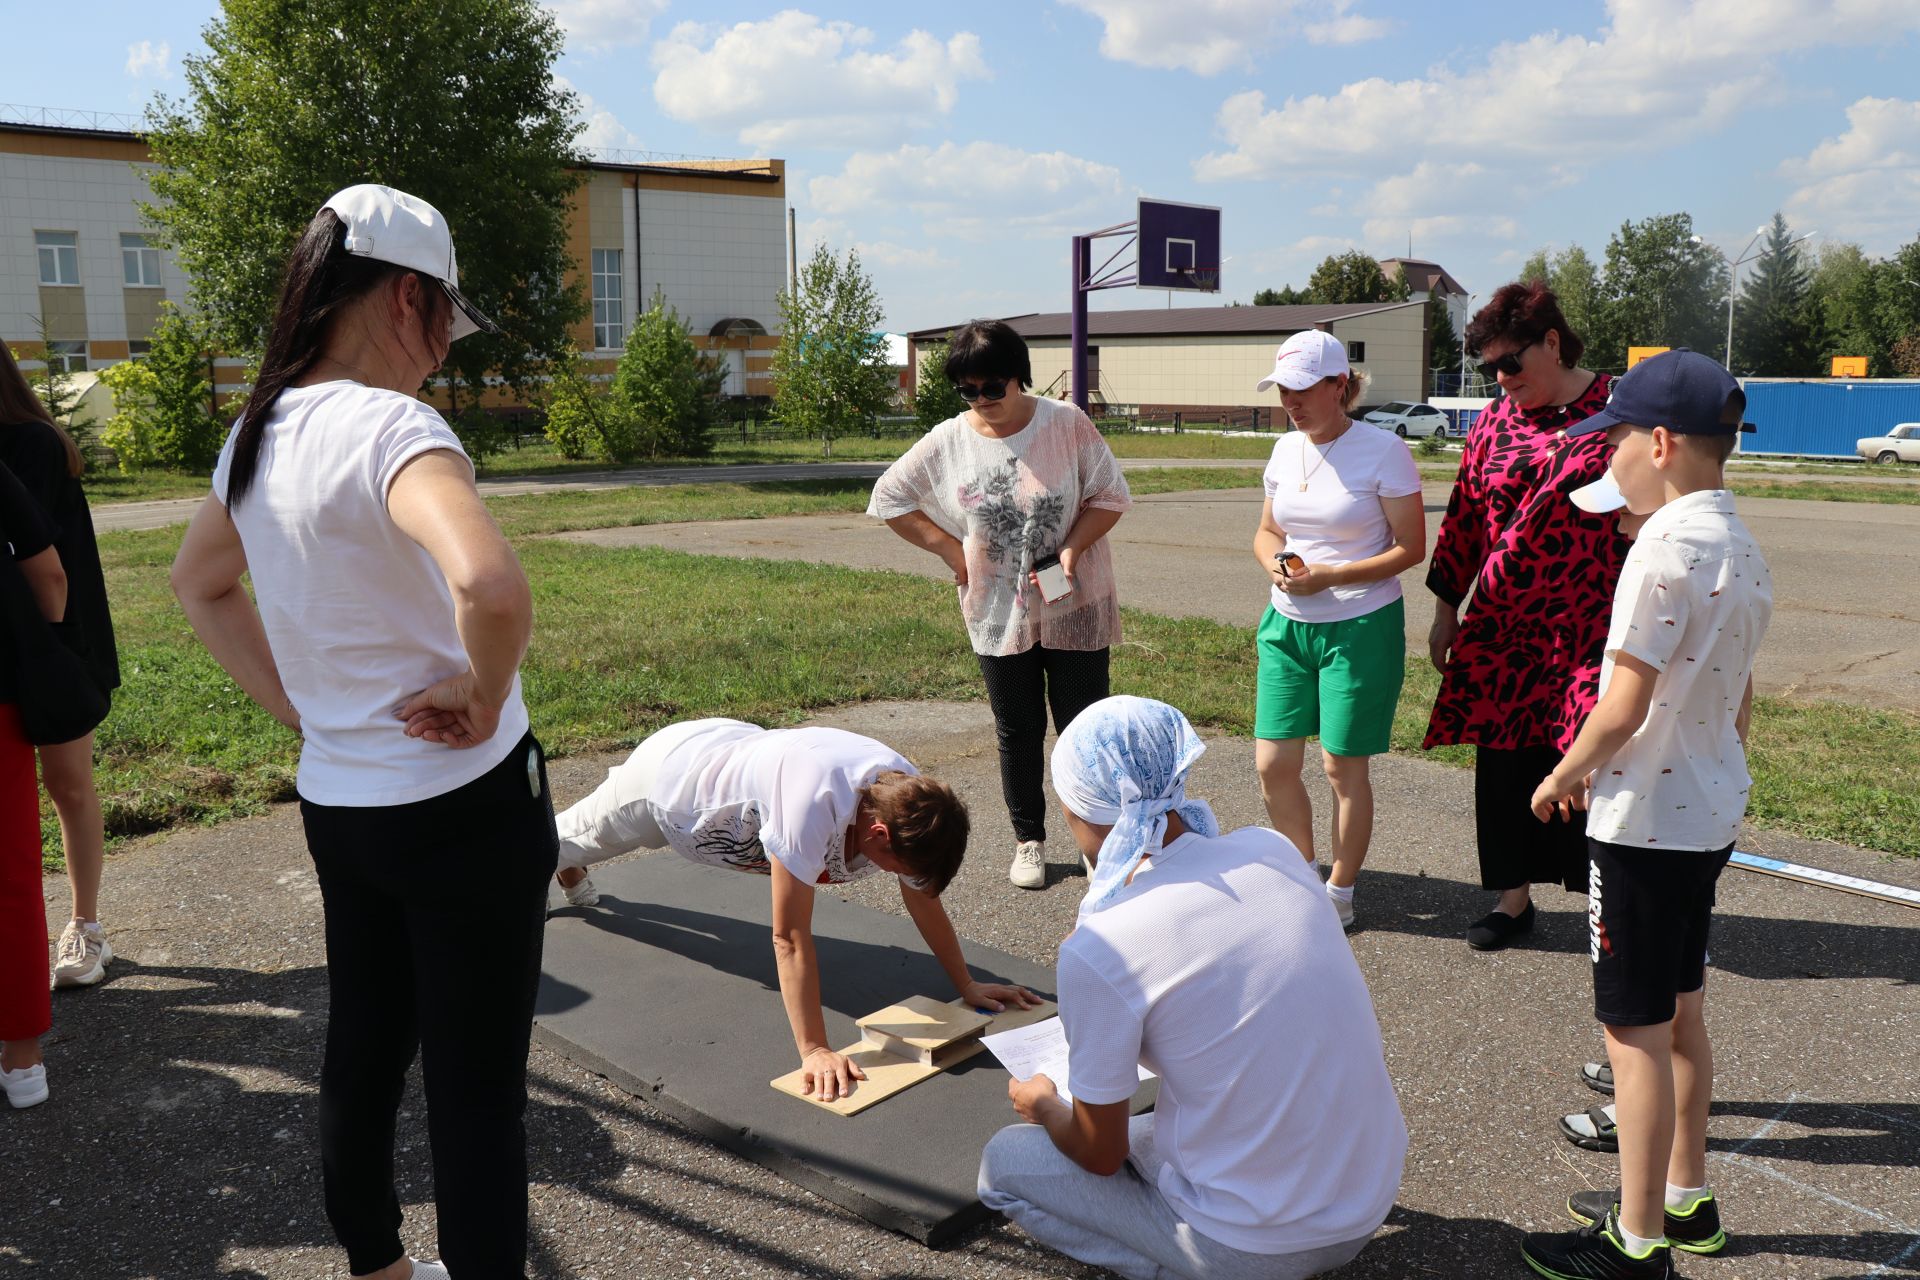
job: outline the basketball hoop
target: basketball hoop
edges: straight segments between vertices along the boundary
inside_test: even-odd
[[[1195,268],[1182,273],[1194,289],[1211,293],[1217,290],[1219,273],[1217,267],[1210,268]]]

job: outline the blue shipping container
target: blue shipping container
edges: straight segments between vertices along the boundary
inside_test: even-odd
[[[1897,423],[1920,422],[1920,380],[1850,380],[1844,379],[1800,380],[1742,379],[1748,399],[1746,418],[1757,426],[1756,432],[1741,437],[1740,452],[1745,455],[1776,454],[1854,458],[1857,439],[1888,434]]]

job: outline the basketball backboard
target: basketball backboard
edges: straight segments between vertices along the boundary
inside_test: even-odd
[[[1141,198],[1137,205],[1137,252],[1136,285],[1141,288],[1211,292],[1219,292],[1219,269],[1221,261],[1220,208]]]

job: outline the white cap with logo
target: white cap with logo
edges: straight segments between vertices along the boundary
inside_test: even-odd
[[[1290,390],[1301,391],[1326,378],[1347,373],[1351,370],[1344,344],[1331,334],[1320,330],[1306,330],[1295,334],[1278,348],[1273,372],[1257,384],[1257,390],[1263,391],[1277,384]]]
[[[437,281],[456,307],[450,337],[455,340],[476,332],[499,333],[498,327],[460,294],[454,248],[447,222],[437,209],[421,199],[381,184],[359,184],[342,189],[327,200],[323,207],[334,211],[346,227],[345,251],[416,271]]]

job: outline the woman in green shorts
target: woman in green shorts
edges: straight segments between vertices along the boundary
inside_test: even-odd
[[[1350,367],[1342,342],[1323,331],[1303,331],[1279,347],[1273,373],[1257,385],[1261,391],[1277,384],[1293,429],[1277,441],[1264,476],[1265,499],[1253,551],[1273,582],[1271,602],[1257,632],[1256,766],[1270,821],[1311,861],[1315,858],[1312,808],[1302,778],[1307,737],[1318,735],[1333,798],[1327,891],[1343,926],[1352,926],[1354,885],[1371,839],[1374,817],[1368,757],[1386,750],[1404,671],[1405,627],[1399,574],[1425,559],[1425,528],[1419,474],[1406,444],[1399,437],[1348,417],[1361,392],[1363,375]]]

